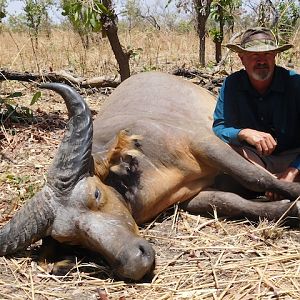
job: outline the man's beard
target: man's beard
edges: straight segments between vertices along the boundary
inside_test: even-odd
[[[258,65],[254,67],[254,69],[252,73],[252,77],[256,80],[261,81],[269,79],[272,75],[272,73],[273,73],[268,65],[264,64],[260,65]]]

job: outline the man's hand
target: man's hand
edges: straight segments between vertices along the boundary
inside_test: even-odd
[[[281,180],[289,182],[293,182],[297,179],[296,178],[300,173],[300,171],[296,168],[292,167],[288,167],[285,171],[280,173],[276,174],[276,177]],[[267,192],[266,195],[270,200],[275,201],[280,200],[280,198],[278,194],[270,192]]]
[[[243,129],[239,132],[238,137],[240,141],[245,141],[249,144],[255,147],[258,152],[262,155],[266,156],[271,155],[277,145],[277,143],[273,137],[268,133],[263,132],[246,128],[248,129]]]

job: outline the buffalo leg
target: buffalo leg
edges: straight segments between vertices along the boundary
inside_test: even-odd
[[[245,187],[250,190],[258,192],[262,192],[271,191],[291,200],[295,200],[300,194],[300,184],[298,183],[279,180],[262,168],[255,165],[248,161],[237,153],[229,146],[215,136],[212,135],[209,142],[203,139],[200,142],[195,139],[192,146],[192,152],[197,159],[200,165],[209,165],[229,175]]]
[[[208,190],[202,191],[195,197],[182,203],[180,207],[189,212],[196,214],[213,215],[214,210],[215,208],[219,216],[225,216],[231,218],[239,218],[241,217],[256,220],[260,218],[265,218],[269,220],[278,220],[288,210],[287,217],[295,219],[299,219],[299,212],[298,203],[295,205],[291,202],[287,200],[268,202],[260,202],[248,200],[241,197],[239,195],[227,192]]]

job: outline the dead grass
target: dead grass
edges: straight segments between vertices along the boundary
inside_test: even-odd
[[[105,273],[102,266],[92,263],[85,263],[77,262],[73,270],[64,276],[54,276],[47,273],[29,258],[0,258],[0,286],[3,299],[162,299],[299,299],[300,295],[299,277],[300,273],[299,233],[295,231],[278,229],[268,222],[261,222],[257,227],[248,222],[237,222],[221,221],[217,219],[208,219],[178,211],[161,221],[157,221],[142,230],[142,235],[152,243],[156,251],[157,263],[155,274],[151,282],[143,283],[130,283],[109,279],[101,279]],[[264,239],[265,230],[279,231],[280,236],[273,240]],[[90,271],[86,271],[87,266]]]
[[[176,206],[141,228],[141,234],[151,242],[156,252],[157,264],[154,276],[150,282],[138,283],[131,283],[110,279],[110,270],[103,265],[89,260],[79,260],[71,271],[64,276],[53,276],[36,264],[34,253],[29,252],[21,253],[17,256],[0,258],[0,299],[134,299],[153,299],[157,300],[174,299],[300,299],[300,235],[297,229],[280,228],[269,222],[262,221],[257,225],[247,221],[231,221],[219,219],[216,215],[209,218],[192,215],[179,210]],[[2,122],[0,132],[0,223],[4,224],[16,210],[36,192],[45,183],[45,175],[62,137],[67,116],[65,108],[58,96],[51,92],[43,92],[44,97],[31,107],[34,113],[35,122],[29,122],[25,117],[22,123]],[[7,32],[0,35],[1,52],[0,65],[16,70],[38,71],[37,65],[42,69],[49,70],[50,65],[55,71],[64,68],[73,69],[75,74],[82,76],[110,75],[116,73],[116,65],[107,45],[101,43],[94,46],[85,53],[78,39],[71,33],[55,32],[50,41],[43,37],[40,43],[40,52],[34,57],[27,36],[14,34],[14,42]],[[121,38],[134,48],[142,47],[143,51],[133,62],[133,72],[154,69],[167,71],[177,66],[196,67],[198,41],[193,34],[177,36],[173,33],[136,33],[124,34]],[[16,90],[22,92],[23,96],[17,100],[19,104],[28,106],[36,88],[29,84],[3,82],[1,86],[0,98]],[[84,95],[95,115],[107,97],[100,94]],[[208,48],[210,55],[214,52]]]
[[[103,39],[99,36],[95,36],[90,48],[86,51],[83,47],[78,36],[70,31],[67,33],[56,29],[49,38],[44,34],[40,36],[38,49],[35,54],[32,49],[30,38],[25,34],[13,34],[9,32],[4,32],[0,34],[1,51],[0,66],[15,70],[31,71],[44,70],[49,71],[49,69],[58,70],[65,69],[73,71],[76,75],[83,76],[94,76],[106,74],[117,74],[117,66],[107,39]],[[138,31],[127,32],[120,34],[120,39],[122,43],[127,49],[131,49],[135,54],[132,60],[132,68],[134,72],[157,69],[162,70],[169,70],[170,66],[194,66],[198,56],[198,41],[195,33],[189,33],[180,35],[173,32],[149,31],[144,32]],[[213,60],[213,56],[208,55],[208,60]],[[212,53],[209,48],[207,53]]]

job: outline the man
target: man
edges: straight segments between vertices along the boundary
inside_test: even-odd
[[[300,75],[276,65],[275,60],[277,53],[284,51],[293,46],[289,44],[278,46],[275,37],[268,28],[253,28],[245,31],[239,44],[229,44],[225,46],[237,53],[245,68],[228,76],[221,87],[214,114],[213,130],[217,136],[227,143],[240,154],[253,163],[264,168],[282,180],[289,181],[299,181],[300,175]],[[269,198],[277,196],[269,194]]]

